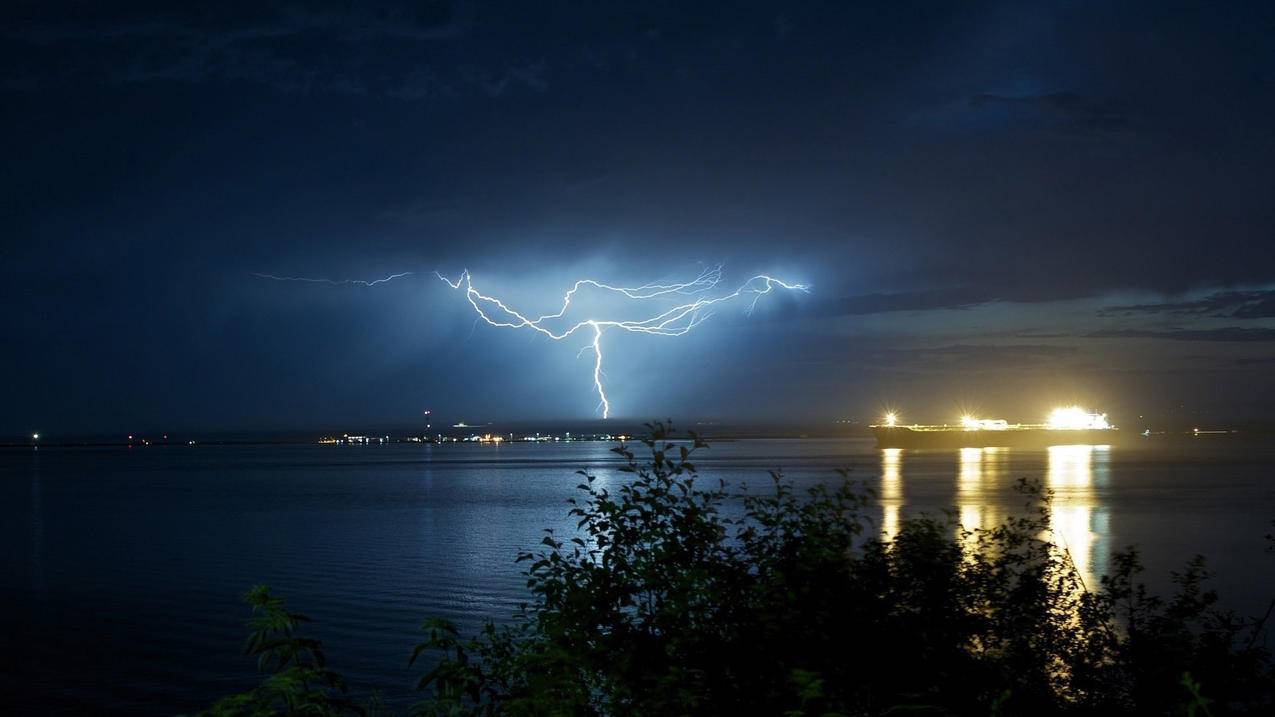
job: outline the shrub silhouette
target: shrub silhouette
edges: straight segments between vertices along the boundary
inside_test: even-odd
[[[734,492],[722,483],[701,486],[693,460],[703,441],[674,442],[670,425],[654,422],[642,442],[651,458],[641,461],[627,445],[616,448],[631,476],[612,491],[586,472],[570,512],[578,521],[574,536],[547,533],[536,551],[522,553],[530,599],[511,623],[488,622],[478,636],[463,639],[451,623],[430,619],[411,659],[429,656],[434,665],[416,685],[426,696],[412,711],[426,715],[669,714],[881,715],[896,714],[1108,715],[1114,714],[1275,714],[1275,677],[1264,645],[1265,620],[1243,620],[1219,608],[1199,558],[1174,577],[1176,592],[1168,598],[1153,597],[1137,580],[1142,567],[1133,548],[1115,555],[1112,570],[1095,589],[1086,589],[1066,552],[1049,541],[1048,496],[1037,484],[1019,482],[1027,511],[989,530],[965,531],[950,517],[921,516],[904,520],[893,539],[881,539],[865,516],[872,497],[841,473],[839,482],[798,493],[776,472],[766,493]],[[258,714],[238,706],[320,714],[361,711],[326,674],[321,658],[305,663],[269,658],[282,667],[257,690],[218,702],[219,714]],[[292,671],[287,684],[318,685],[313,700],[290,697],[270,684]],[[267,648],[295,651],[286,640]]]
[[[258,658],[258,670],[269,675],[256,689],[222,698],[204,713],[210,715],[258,715],[291,714],[333,715],[348,713],[365,713],[365,709],[347,698],[345,682],[339,674],[328,669],[321,642],[313,638],[297,636],[296,632],[299,626],[310,621],[307,616],[287,611],[284,600],[275,596],[264,586],[255,586],[243,598],[252,608],[253,616],[248,625],[252,630],[245,648],[247,654]]]

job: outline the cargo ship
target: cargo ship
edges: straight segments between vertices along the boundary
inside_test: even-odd
[[[870,426],[880,448],[920,448],[949,449],[978,447],[1041,448],[1057,445],[1110,445],[1116,443],[1120,435],[1118,429],[1108,422],[1106,414],[1089,411],[1077,406],[1054,409],[1044,423],[1034,424],[1011,423],[1002,419],[984,419],[964,415],[957,424],[922,425],[902,423],[896,414],[888,413],[880,423]]]

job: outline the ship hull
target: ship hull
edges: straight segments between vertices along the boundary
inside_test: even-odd
[[[955,428],[948,430],[939,429],[917,430],[907,426],[873,426],[872,430],[880,448],[954,449],[972,447],[996,447],[1041,449],[1057,445],[1111,445],[1118,442],[1120,432],[1115,429],[1071,430],[1053,430],[1042,428],[1031,428],[1004,430],[966,430]]]

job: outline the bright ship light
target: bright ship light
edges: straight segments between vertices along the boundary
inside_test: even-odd
[[[1055,408],[1049,415],[1046,422],[1046,428],[1053,430],[1106,430],[1112,428],[1105,413],[1090,412],[1079,406],[1072,406]]]
[[[981,419],[968,415],[961,417],[961,424],[965,430],[1007,430],[1009,426],[1007,421],[1003,419]]]
[[[891,428],[896,426],[898,422],[898,418],[896,412],[887,412],[884,417],[884,425]]]

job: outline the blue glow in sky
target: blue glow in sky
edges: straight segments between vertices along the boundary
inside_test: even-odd
[[[936,420],[971,402],[1008,418],[1031,417],[1037,406],[1076,402],[1124,415],[1183,408],[1207,416],[1263,416],[1275,398],[1275,141],[1273,5],[1055,2],[716,4],[435,3],[225,4],[199,10],[124,2],[92,7],[15,3],[0,10],[0,83],[0,221],[0,371],[6,376],[0,434],[411,424],[428,407],[446,421],[598,416],[597,352],[532,331],[475,327],[475,307],[430,273],[476,276],[474,288],[521,311],[553,312],[581,276],[635,288],[705,262],[726,261],[731,291],[758,274],[816,288],[767,294],[750,317],[734,302],[681,338],[604,330],[602,386],[614,417],[742,418],[764,421],[872,417],[887,404]],[[253,273],[341,282],[271,281]]]

